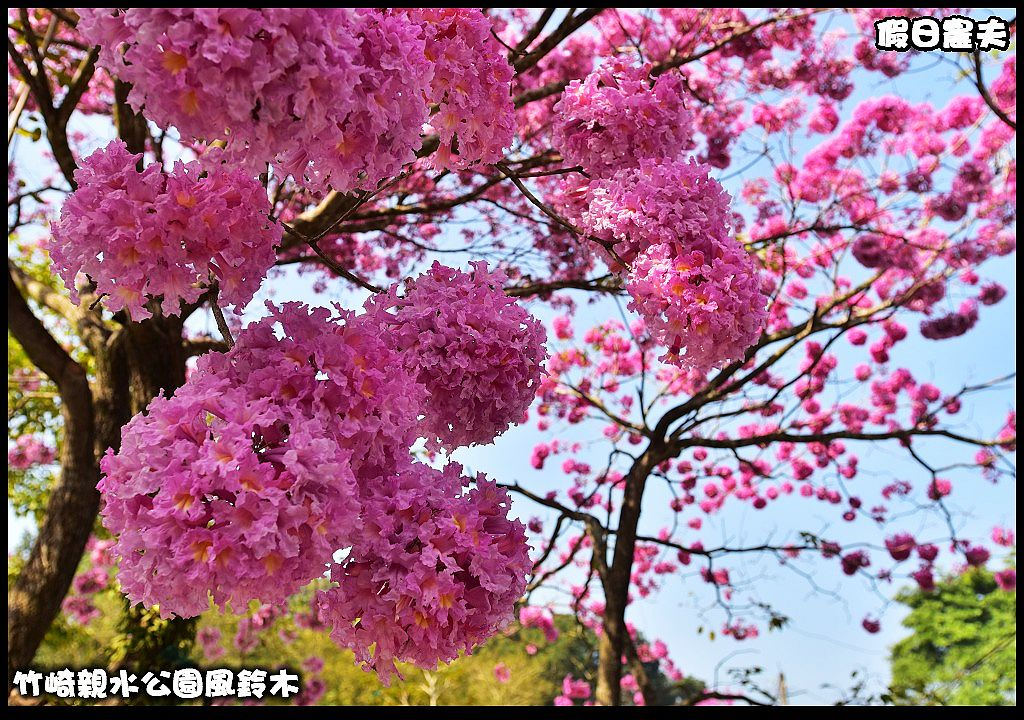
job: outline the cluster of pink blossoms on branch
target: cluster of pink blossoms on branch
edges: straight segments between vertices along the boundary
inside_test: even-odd
[[[671,158],[693,147],[693,118],[685,106],[681,78],[675,73],[662,74],[651,84],[650,66],[632,66],[622,59],[614,58],[581,80],[570,81],[555,109],[561,121],[552,129],[552,142],[561,152],[567,164],[582,166],[591,176],[607,176],[618,170],[633,167],[640,158]]]
[[[63,204],[60,220],[52,224],[52,241],[48,248],[53,264],[75,301],[79,300],[76,278],[82,272],[95,283],[95,291],[111,311],[125,310],[135,321],[153,316],[147,302],[158,298],[163,313],[175,315],[180,312],[179,302],[195,303],[212,283],[218,284],[221,299],[240,308],[250,301],[276,258],[275,249],[282,237],[281,226],[269,218],[271,207],[264,187],[240,168],[217,167],[204,171],[197,162],[177,163],[170,172],[163,172],[157,163],[138,170],[143,155],[130,153],[123,142],[115,141],[86,158],[74,173],[78,187]]]
[[[511,618],[513,605],[523,592],[530,565],[523,525],[508,519],[509,495],[484,477],[466,478],[454,463],[439,471],[413,461],[408,449],[419,436],[440,434],[450,449],[469,442],[488,442],[523,416],[540,376],[544,337],[542,327],[503,293],[504,273],[489,272],[481,262],[468,274],[439,266],[409,285],[406,296],[386,295],[396,303],[369,304],[361,316],[289,303],[243,331],[231,351],[204,355],[184,386],[170,398],[158,397],[124,428],[121,451],[102,460],[103,523],[117,538],[121,587],[132,601],[159,606],[164,615],[197,616],[213,603],[242,611],[252,599],[276,605],[327,570],[336,551],[349,548],[345,559],[332,566],[331,577],[338,585],[320,594],[320,611],[334,638],[387,680],[399,660],[431,667],[486,639]],[[477,332],[477,344],[451,346],[450,332],[465,325]],[[456,417],[448,413],[453,399],[468,410]],[[445,310],[424,310],[429,298]],[[502,398],[520,381],[526,389]],[[438,417],[452,422],[440,431]]]
[[[194,616],[209,608],[208,593],[218,605],[230,602],[241,610],[252,599],[278,603],[322,573],[334,550],[348,541],[358,508],[351,450],[341,443],[346,437],[363,444],[388,437],[382,423],[369,413],[364,393],[398,388],[401,378],[358,367],[367,349],[374,352],[375,337],[329,326],[326,309],[306,320],[303,309],[287,305],[279,317],[290,337],[278,341],[273,332],[274,317],[244,331],[230,353],[204,355],[186,384],[170,398],[158,397],[125,427],[120,453],[108,453],[103,462],[104,524],[117,536],[121,586],[131,601],[160,606],[162,613]],[[388,398],[401,402],[405,394]]]
[[[701,373],[741,357],[759,336],[767,317],[767,300],[755,261],[731,234],[732,221],[728,195],[703,164],[683,157],[692,144],[691,118],[684,106],[682,82],[675,76],[661,76],[651,83],[649,66],[630,68],[619,61],[608,62],[582,81],[570,83],[555,109],[553,141],[569,162],[579,162],[587,178],[568,176],[561,186],[563,211],[586,233],[604,243],[611,267],[629,266],[625,284],[633,299],[630,308],[642,315],[654,339],[669,350],[664,360]]]
[[[542,324],[502,291],[507,278],[503,270],[488,271],[483,261],[474,263],[467,273],[435,263],[427,273],[406,282],[402,296],[394,286],[389,292],[370,299],[368,308],[379,321],[384,339],[428,391],[429,398],[422,425],[431,446],[452,449],[477,443],[486,444],[524,417],[539,385],[544,357],[545,332]]]
[[[439,136],[439,149],[427,159],[435,169],[454,168],[463,169],[477,163],[495,163],[503,158],[503,149],[512,145],[514,134],[514,109],[510,89],[514,72],[492,32],[492,20],[477,10],[459,8],[413,9],[408,16],[422,25],[426,34],[425,55],[431,65],[430,98],[440,106],[429,122]]]
[[[130,103],[162,127],[175,126],[182,135],[226,143],[226,155],[256,173],[270,163],[283,175],[292,175],[313,191],[371,189],[413,160],[433,103],[440,107],[434,121],[445,149],[434,162],[460,168],[480,161],[493,162],[512,139],[511,68],[490,31],[490,21],[477,8],[410,12],[344,8],[139,8],[120,10],[82,8],[79,28],[86,39],[102,47],[101,65],[114,76],[132,84]]]
[[[338,586],[319,593],[320,616],[331,626],[332,639],[355,652],[357,660],[373,668],[386,680],[397,660],[432,668],[438,661],[449,662],[497,632],[509,621],[511,609],[525,589],[525,576],[531,571],[523,524],[506,518],[511,503],[508,493],[480,474],[474,479],[463,476],[461,466],[452,462],[441,471],[413,463],[379,486],[366,486],[361,527],[346,558],[331,567],[331,578]]]
[[[47,442],[37,435],[31,434],[23,434],[18,437],[13,446],[8,448],[8,460],[9,470],[19,470],[23,471],[39,465],[47,465],[55,461],[57,451]]]
[[[88,541],[85,548],[89,559],[88,568],[76,575],[72,582],[70,591],[62,603],[62,611],[75,622],[81,625],[87,625],[103,614],[94,602],[97,595],[110,587],[110,576],[113,565],[110,550],[114,541],[99,539],[92,535]]]

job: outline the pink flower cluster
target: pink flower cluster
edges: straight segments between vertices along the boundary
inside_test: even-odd
[[[206,626],[199,629],[196,634],[196,641],[201,651],[206,662],[211,663],[217,660],[224,655],[225,651],[223,645],[221,644],[222,634],[218,628],[211,626]]]
[[[520,610],[519,617],[520,624],[525,628],[539,628],[543,633],[547,642],[552,643],[558,639],[559,633],[554,623],[554,618],[550,609],[536,606],[525,606]]]
[[[603,247],[611,269],[628,268],[626,287],[633,299],[629,307],[643,316],[652,337],[670,351],[661,359],[700,374],[740,357],[756,341],[767,319],[767,301],[755,262],[730,233],[733,223],[729,196],[701,162],[683,157],[692,146],[692,119],[684,104],[682,80],[671,72],[650,83],[650,66],[631,68],[618,59],[599,68],[580,82],[570,83],[554,110],[556,118],[553,141],[568,162],[582,165],[590,180],[567,176],[560,183],[554,202],[579,228]]]
[[[657,245],[638,257],[627,277],[627,286],[633,299],[629,306],[644,317],[652,334],[668,346],[669,354],[664,358],[689,368],[710,369],[724,362],[742,358],[745,351],[758,337],[764,325],[766,300],[759,287],[755,274],[752,278],[750,258],[738,243],[726,243],[714,249],[721,255],[708,257],[701,252],[679,253],[670,245]]]
[[[396,671],[395,661],[411,662],[423,667],[435,667],[438,661],[448,662],[490,636],[511,620],[513,604],[523,593],[530,566],[523,524],[506,518],[510,503],[509,494],[479,474],[474,480],[463,476],[461,466],[452,462],[441,471],[412,462],[387,483],[367,489],[361,527],[345,560],[332,566],[331,577],[338,585],[319,594],[320,616],[332,626],[332,639],[355,652],[357,660],[376,671],[385,682]]]
[[[902,532],[885,539],[885,545],[892,558],[897,561],[903,561],[908,559],[917,545],[913,536],[906,532]]]
[[[369,188],[413,160],[427,112],[426,98],[431,73],[420,28],[402,16],[369,9],[333,8],[137,8],[125,10],[82,9],[79,28],[86,40],[102,47],[101,66],[133,86],[129,101],[162,127],[175,126],[182,135],[227,142],[227,154],[258,172],[269,162],[317,190]]]
[[[108,452],[102,463],[103,523],[117,538],[121,585],[131,600],[159,606],[164,614],[197,615],[213,602],[242,609],[254,598],[274,606],[327,570],[337,549],[350,548],[346,559],[332,567],[336,586],[322,594],[318,607],[322,620],[333,625],[335,639],[387,679],[398,660],[432,667],[485,639],[509,618],[525,584],[530,565],[523,524],[507,519],[509,496],[481,475],[471,481],[455,463],[440,471],[412,462],[408,451],[421,432],[457,445],[488,440],[522,418],[539,377],[544,354],[542,326],[503,293],[504,274],[479,263],[468,274],[438,265],[409,285],[403,298],[389,292],[360,316],[289,303],[243,331],[230,352],[203,355],[185,386],[169,398],[160,397],[124,428],[120,453]],[[452,403],[469,406],[470,413],[453,414]],[[460,330],[472,339],[458,344]],[[451,422],[440,430],[437,417]]]
[[[575,700],[588,701],[592,693],[592,689],[589,683],[585,680],[576,680],[570,675],[566,675],[563,679],[562,690],[562,694],[554,699],[553,704],[556,706],[573,706]]]
[[[865,617],[862,621],[862,626],[867,633],[872,634],[877,634],[881,629],[881,622],[877,619],[869,617]]]
[[[718,182],[709,176],[709,167],[694,160],[677,159],[665,162],[641,158],[633,167],[624,169],[607,178],[597,179],[590,183],[582,202],[583,209],[579,219],[580,229],[612,246],[612,263],[632,264],[638,255],[654,245],[669,244],[685,252],[702,251],[709,259],[713,254],[713,245],[728,239],[732,221],[729,196]]]
[[[994,572],[994,578],[999,588],[1005,591],[1011,592],[1015,592],[1016,586],[1016,571],[1012,568]]]
[[[250,612],[243,615],[238,621],[232,643],[235,649],[243,654],[251,653],[260,646],[266,633],[274,624],[277,618],[284,612],[285,606],[279,606],[263,603]]]
[[[81,272],[91,278],[110,311],[124,310],[135,320],[151,317],[148,301],[158,301],[165,314],[179,314],[179,302],[195,303],[210,283],[218,283],[222,300],[239,308],[250,301],[275,259],[275,249],[282,237],[281,227],[269,218],[271,208],[264,188],[243,171],[217,167],[204,173],[197,163],[177,163],[169,174],[153,163],[139,173],[137,166],[143,156],[130,153],[123,142],[117,140],[86,158],[74,175],[78,186],[63,204],[60,220],[53,224],[49,252],[55,268],[77,303],[76,276]]]
[[[404,294],[398,295],[398,285],[368,301],[367,311],[379,320],[382,335],[428,391],[422,429],[431,446],[456,447],[489,442],[524,416],[538,387],[545,355],[545,332],[542,325],[503,291],[506,275],[501,270],[489,271],[481,260],[468,273],[435,263],[427,273],[406,282]]]
[[[642,159],[636,168],[620,171],[608,180],[591,181],[580,223],[591,234],[610,243],[616,259],[631,265],[627,278],[627,288],[634,299],[629,306],[643,317],[653,337],[670,350],[664,360],[702,373],[723,363],[738,359],[759,335],[768,315],[760,276],[752,258],[730,234],[731,220],[728,195],[709,175],[707,166],[678,159],[662,163]]]
[[[692,118],[685,106],[681,77],[670,71],[651,82],[651,65],[633,66],[616,57],[582,79],[570,82],[554,109],[555,123],[552,133],[552,144],[559,149],[568,165],[579,165],[592,177],[607,177],[619,170],[633,167],[642,159],[660,160],[671,159],[692,146]]]
[[[997,526],[993,528],[991,536],[993,542],[1002,547],[1013,547],[1015,544],[1015,532],[1013,529]]]
[[[9,469],[18,470],[26,470],[37,465],[46,465],[52,463],[56,456],[56,451],[50,444],[41,439],[38,435],[24,434],[17,437],[13,446],[9,447],[8,454],[8,461]]]
[[[508,683],[511,678],[511,670],[505,663],[500,662],[493,667],[493,675],[497,681],[503,684]]]
[[[366,8],[138,8],[126,10],[82,9],[79,28],[86,39],[102,47],[100,65],[132,86],[129,102],[163,127],[175,126],[182,135],[227,143],[223,155],[257,173],[270,162],[281,175],[291,175],[314,191],[371,189],[413,160],[432,104],[438,108],[431,121],[440,138],[440,148],[430,163],[435,167],[465,168],[479,162],[495,163],[514,138],[514,111],[510,91],[513,71],[491,29],[491,21],[478,9],[458,8],[388,12]]]
[[[511,95],[511,83],[514,73],[504,50],[493,34],[491,20],[477,8],[414,9],[408,16],[423,27],[426,35],[425,55],[433,70],[429,97],[439,108],[429,121],[441,139],[439,149],[430,159],[431,167],[464,169],[478,163],[494,163],[502,158],[503,150],[512,144],[515,128],[514,108]]]
[[[927,339],[936,340],[947,339],[963,335],[969,331],[977,322],[979,317],[977,303],[972,300],[967,300],[962,303],[956,312],[929,319],[922,322],[920,327],[921,335]]]
[[[110,549],[114,542],[107,540],[101,540],[92,535],[87,542],[85,550],[89,561],[88,568],[76,575],[72,582],[69,593],[62,602],[61,609],[69,619],[81,625],[87,625],[102,614],[93,601],[95,596],[110,586],[110,572],[112,565]]]
[[[186,385],[169,398],[158,397],[124,428],[120,452],[108,452],[102,463],[103,522],[118,537],[115,553],[121,557],[120,583],[131,601],[160,606],[163,615],[193,616],[209,608],[208,593],[219,606],[229,601],[238,610],[255,598],[271,603],[283,601],[298,588],[324,573],[334,551],[349,542],[359,511],[355,474],[382,468],[410,446],[420,393],[417,384],[392,363],[374,363],[388,353],[369,326],[328,323],[328,311],[291,304],[244,331],[230,353],[203,355]],[[272,326],[282,324],[286,339],[277,339]]]
[[[595,54],[598,48],[598,41],[589,34],[574,33],[544,56],[535,66],[516,74],[513,81],[515,94],[538,89],[557,82],[565,84],[590,73],[594,67]],[[525,104],[516,110],[518,131],[525,137],[532,137],[540,133],[546,133],[553,125],[553,108],[559,100],[557,95]],[[520,34],[513,37],[505,37],[505,41],[514,45],[522,39]]]

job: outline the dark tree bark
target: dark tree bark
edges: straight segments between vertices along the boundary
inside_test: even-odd
[[[8,291],[8,321],[10,330],[32,362],[54,382],[60,394],[63,434],[60,455],[61,476],[51,493],[44,519],[27,562],[9,593],[8,646],[8,686],[15,670],[28,667],[61,605],[80,562],[88,538],[94,528],[100,500],[96,485],[100,477],[99,462],[108,448],[119,449],[122,427],[160,392],[170,393],[184,383],[186,352],[182,336],[183,320],[159,316],[139,323],[128,322],[112,330],[95,314],[84,310],[77,319],[79,333],[93,359],[94,376],[90,382],[83,368],[57,343],[27,303],[9,266]],[[154,636],[138,644],[147,648],[178,645],[193,627],[189,623],[171,621]],[[131,630],[136,614],[129,613],[125,627]]]
[[[29,664],[57,612],[73,578],[97,513],[100,498],[96,488],[98,477],[95,449],[95,422],[93,400],[86,373],[53,338],[32,311],[18,289],[9,270],[8,283],[8,317],[9,329],[33,363],[55,383],[61,396],[61,412],[64,425],[64,439],[60,452],[61,476],[51,494],[44,519],[29,557],[9,593],[8,624],[8,687],[15,671]]]
[[[632,656],[630,664],[640,664],[626,628],[625,615],[643,496],[649,474],[667,455],[664,444],[653,440],[646,450],[633,464],[625,480],[625,490],[620,510],[611,564],[601,576],[605,598],[602,632],[598,645],[599,654],[596,699],[602,705],[621,705],[622,658]]]

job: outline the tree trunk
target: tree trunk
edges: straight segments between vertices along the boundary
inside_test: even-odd
[[[604,589],[605,603],[601,635],[598,646],[599,657],[596,699],[599,704],[616,706],[621,704],[622,659],[630,642],[626,628],[625,616],[643,495],[648,475],[658,462],[662,446],[653,442],[636,461],[625,478],[626,483],[616,531],[612,563],[602,580]]]
[[[8,627],[8,685],[9,689],[15,670],[27,668],[57,612],[72,580],[91,530],[98,507],[99,495],[96,489],[98,474],[94,444],[95,427],[92,397],[86,373],[51,336],[26,303],[9,271],[8,284],[8,315],[9,329],[33,363],[55,383],[61,396],[61,413],[64,426],[64,437],[60,450],[61,473],[48,502],[46,514],[27,562],[9,592]]]
[[[95,522],[100,500],[96,486],[100,476],[99,461],[108,448],[118,449],[123,425],[161,391],[170,393],[185,380],[185,353],[182,337],[183,322],[178,318],[155,317],[140,323],[129,323],[112,331],[88,315],[82,319],[79,329],[94,361],[95,376],[91,385],[83,368],[62,349],[30,309],[9,272],[9,328],[33,363],[57,385],[61,398],[63,437],[60,450],[60,477],[51,493],[45,515],[27,562],[9,592],[8,639],[8,688],[15,670],[27,668],[57,613],[74,577]],[[183,628],[173,624],[168,642],[179,642]]]

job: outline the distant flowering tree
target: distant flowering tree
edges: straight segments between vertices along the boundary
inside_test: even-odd
[[[954,424],[969,396],[999,381],[966,378],[963,388],[940,388],[889,362],[890,350],[913,334],[934,341],[964,335],[1007,291],[980,275],[985,261],[1015,251],[1015,56],[955,55],[970,81],[944,108],[887,95],[849,102],[858,81],[903,74],[913,56],[876,50],[871,23],[896,10],[781,9],[751,15],[736,9],[584,10],[139,8],[12,10],[9,17],[9,135],[47,140],[49,154],[35,166],[9,164],[9,330],[27,358],[10,378],[24,421],[10,423],[9,463],[20,470],[55,463],[61,468],[31,552],[9,593],[9,672],[29,664],[60,606],[84,623],[112,565],[122,593],[165,617],[195,617],[214,605],[244,613],[254,601],[272,615],[310,582],[329,575],[307,618],[387,682],[400,661],[431,669],[486,641],[514,618],[556,640],[552,609],[531,601],[542,587],[567,589],[568,608],[598,636],[598,664],[587,677],[566,677],[557,704],[653,702],[663,695],[650,678],[683,680],[661,640],[646,641],[626,618],[629,605],[693,562],[725,615],[722,632],[739,640],[786,621],[769,607],[738,604],[726,559],[768,552],[785,564],[816,556],[872,583],[908,577],[928,592],[941,553],[981,567],[990,557],[981,540],[961,537],[945,499],[957,489],[917,441],[929,437],[971,452],[960,466],[993,481],[1014,472],[1015,413],[988,419],[990,434],[976,438]],[[842,544],[780,517],[792,537],[733,547],[682,537],[729,504],[764,509],[789,494],[832,505],[844,521],[873,520],[862,541]],[[569,487],[466,474],[450,452],[490,441],[531,416],[547,436],[530,458],[538,470],[560,455]],[[267,303],[266,318],[241,327],[241,310],[289,266],[317,292],[348,285],[369,296],[359,307]],[[861,443],[893,443],[908,452],[922,476],[853,490]],[[946,537],[914,537],[897,502],[946,518]],[[590,328],[580,323],[580,301],[619,302],[629,307]],[[645,489],[658,482],[672,491],[670,506],[644,525]],[[48,423],[25,400],[40,386],[39,371],[53,387]],[[92,539],[93,569],[74,579],[98,512],[110,540]],[[709,688],[693,702],[771,701],[727,688]],[[188,319],[210,309],[220,335],[198,334]],[[839,364],[839,342],[864,358],[850,370]],[[549,521],[511,519],[512,496],[523,518],[543,507]],[[550,336],[525,303],[536,312],[555,311]],[[723,188],[724,177],[740,181],[737,198]]]

